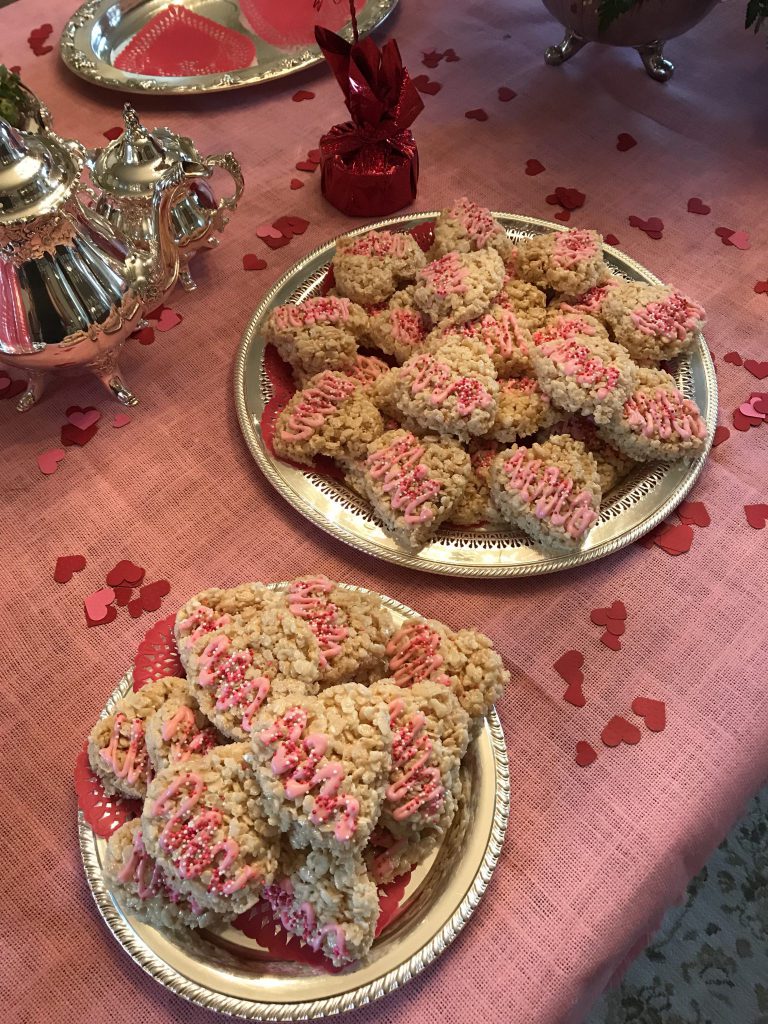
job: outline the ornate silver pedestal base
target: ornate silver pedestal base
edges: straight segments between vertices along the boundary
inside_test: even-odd
[[[636,47],[649,76],[660,82],[666,82],[670,80],[675,70],[673,63],[663,56],[664,41],[658,40],[651,43]],[[546,63],[551,66],[559,66],[569,59],[589,42],[572,30],[568,30],[561,43],[547,48],[544,57]]]
[[[121,404],[128,406],[134,406],[138,404],[138,399],[127,386],[121,376],[116,359],[109,359],[100,365],[93,365],[87,368],[93,373]],[[20,397],[16,406],[17,412],[25,412],[32,408],[41,398],[49,376],[48,372],[25,369],[21,371],[28,375],[27,389]]]

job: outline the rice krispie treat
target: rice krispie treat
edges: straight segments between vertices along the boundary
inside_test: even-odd
[[[130,798],[143,798],[153,770],[147,751],[145,737],[147,720],[171,697],[186,692],[186,682],[169,676],[147,684],[138,691],[133,691],[117,702],[111,714],[99,720],[90,732],[87,749],[90,766],[101,781],[107,794],[124,796]]]
[[[430,437],[418,438],[408,430],[396,429],[385,433],[370,445],[366,459],[350,467],[348,477],[350,485],[369,500],[385,529],[403,546],[416,549],[425,545],[459,500],[470,476],[470,457],[452,440]]]
[[[464,629],[455,632],[436,620],[414,619],[402,626],[393,636],[387,646],[389,665],[388,677],[396,686],[408,688],[427,680],[449,687],[470,719],[470,735],[476,735],[482,728],[484,719],[500,696],[510,677],[488,637],[474,630]]]
[[[699,454],[703,450],[707,436],[706,424],[695,402],[684,397],[677,387],[673,377],[664,371],[640,367],[637,372],[634,389],[622,407],[609,422],[598,426],[601,436],[627,456],[640,461],[660,459],[668,461]]]
[[[266,324],[264,332],[266,342],[274,344],[282,358],[291,365],[296,380],[299,384],[324,369],[345,371],[353,366],[357,350],[357,341],[363,337],[367,329],[368,317],[365,311],[347,298],[320,296],[309,298],[300,303],[281,305],[272,310]]]
[[[413,305],[397,302],[393,300],[389,306],[379,312],[372,314],[369,320],[368,336],[372,344],[382,351],[392,356],[398,363],[402,363],[423,348],[428,329],[427,321],[421,311]]]
[[[597,232],[580,229],[567,231],[555,231],[524,239],[518,243],[518,274],[523,280],[542,288],[569,295],[579,295],[604,282],[610,274],[602,255],[602,238]]]
[[[372,947],[380,909],[377,889],[359,853],[351,853],[341,862],[318,850],[294,850],[284,841],[281,846],[280,865],[276,881],[265,889],[263,896],[269,902],[274,916],[288,933],[297,936],[314,951],[321,951],[337,966],[360,960]]]
[[[174,888],[161,866],[146,851],[143,840],[140,819],[125,822],[112,834],[107,842],[104,869],[107,884],[126,912],[155,927],[175,930],[180,926],[194,928],[209,928],[225,922],[232,914],[220,914],[199,905],[193,897],[184,895]]]
[[[301,464],[310,465],[315,456],[361,455],[367,444],[384,431],[381,416],[358,381],[340,373],[326,370],[310,379],[304,388],[296,392],[276,419],[273,437],[273,448],[277,455]]]
[[[524,327],[513,310],[496,305],[482,317],[461,325],[452,325],[434,330],[427,338],[424,347],[431,353],[450,341],[461,340],[482,342],[499,378],[514,376],[531,371],[529,352],[532,341],[529,330]]]
[[[278,841],[275,828],[267,823],[259,805],[257,787],[244,758],[249,749],[247,743],[212,748],[206,755],[171,765],[159,773],[149,786],[141,820],[143,841],[149,854],[154,857],[174,888],[203,908],[226,914],[239,914],[250,908],[258,900],[264,886],[272,881],[277,867]]]
[[[170,764],[187,760],[191,757],[203,754],[215,746],[221,745],[225,740],[199,708],[196,701],[187,689],[186,681],[180,680],[185,691],[169,698],[146,722],[145,731],[146,747],[154,772],[161,770]]]
[[[624,349],[601,336],[599,332],[583,333],[579,315],[570,315],[549,319],[544,327],[533,334],[535,345],[530,350],[531,361],[540,386],[558,408],[593,416],[597,423],[607,422],[620,407],[632,389],[636,367]]]
[[[174,633],[181,662],[186,669],[196,641],[202,636],[230,623],[236,617],[244,620],[259,614],[265,606],[283,605],[284,597],[270,590],[262,583],[255,582],[242,584],[228,589],[211,588],[193,596],[178,610],[174,627]]]
[[[491,439],[503,443],[508,443],[531,435],[555,422],[562,415],[552,404],[548,395],[544,392],[536,379],[530,376],[500,380],[497,401],[497,416],[487,436]]]
[[[610,444],[601,437],[593,420],[587,417],[573,415],[559,420],[549,427],[540,431],[535,439],[541,442],[556,434],[566,434],[583,443],[592,456],[596,464],[603,498],[636,467],[637,463]]]
[[[363,389],[370,394],[374,384],[382,374],[388,372],[390,368],[387,363],[375,356],[365,355],[357,353],[353,366],[343,371],[345,375],[359,382]]]
[[[372,703],[367,685],[349,683],[326,689],[316,697],[277,700],[259,716],[252,732],[252,768],[261,793],[261,802],[270,823],[288,836],[293,847],[324,850],[341,859],[364,847],[379,816],[384,786],[390,770],[392,741],[386,705]]]
[[[324,576],[302,577],[290,583],[287,595],[290,611],[307,622],[318,640],[320,651],[320,686],[330,686],[351,681],[366,682],[382,670],[386,644],[394,629],[392,616],[376,595],[342,588]]]
[[[554,302],[551,307],[569,313],[583,313],[591,316],[603,322],[602,310],[607,297],[618,287],[624,283],[624,279],[611,274],[604,283],[597,285],[577,297],[564,296]]]
[[[343,237],[337,242],[333,265],[336,287],[339,294],[363,305],[369,305],[385,301],[402,285],[414,281],[417,271],[425,265],[427,258],[411,234],[372,230],[363,235]]]
[[[452,251],[467,253],[487,248],[495,249],[501,257],[505,264],[515,259],[516,247],[500,223],[494,219],[489,211],[466,198],[462,197],[440,212],[434,226],[434,242],[429,254],[431,259],[436,259]]]
[[[495,300],[495,304],[512,311],[515,315],[518,323],[528,331],[532,331],[542,326],[545,320],[547,300],[546,293],[536,286],[511,276],[507,275],[503,283],[501,291]]]
[[[496,506],[507,521],[523,530],[536,542],[553,549],[570,551],[578,548],[599,516],[601,493],[596,462],[583,444],[567,435],[554,435],[545,442],[532,444],[529,449],[514,445],[498,454],[491,468],[491,492]]]
[[[504,281],[505,269],[501,258],[494,249],[483,249],[477,252],[465,253],[451,252],[430,263],[418,272],[413,294],[414,302],[435,326],[464,323],[481,316],[489,310]]]
[[[489,480],[490,466],[499,449],[497,442],[483,438],[471,443],[469,450],[471,469],[470,476],[463,494],[450,513],[447,522],[453,525],[464,527],[476,526],[488,523],[495,524],[501,520],[491,499]]]
[[[442,434],[450,434],[467,441],[473,436],[485,435],[495,420],[498,383],[493,363],[482,341],[452,337],[432,353],[423,353],[413,356],[403,364],[398,374],[393,396],[395,405],[400,413],[427,429]]]
[[[661,361],[668,360],[692,349],[705,321],[705,312],[702,306],[671,287],[635,282],[621,284],[610,292],[601,307],[601,315],[612,331],[614,340],[625,347],[635,361],[642,366],[655,366]]]

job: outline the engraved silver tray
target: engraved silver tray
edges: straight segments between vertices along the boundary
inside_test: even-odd
[[[96,836],[79,812],[79,841],[86,877],[100,913],[115,938],[134,961],[153,978],[183,998],[204,1007],[243,1018],[276,1021],[295,1021],[328,1016],[364,1006],[400,987],[423,970],[448,947],[471,917],[488,885],[500,854],[508,820],[510,792],[507,752],[500,721],[494,709],[479,737],[471,743],[462,765],[464,795],[442,847],[412,873],[401,906],[408,907],[376,940],[368,956],[339,973],[328,973],[305,964],[276,960],[236,929],[159,931],[126,913],[106,885],[103,872],[106,841]],[[398,625],[419,614],[386,596],[382,598]],[[133,685],[130,671],[111,695],[101,716],[106,716]],[[282,589],[288,584],[274,584],[273,589]]]
[[[710,450],[717,420],[717,385],[714,367],[703,334],[691,354],[677,360],[672,371],[680,390],[699,405],[709,430],[705,451],[697,457],[670,464],[650,463],[642,465],[604,498],[599,519],[578,552],[571,554],[552,553],[530,545],[525,535],[511,528],[485,527],[470,529],[442,527],[433,542],[414,553],[400,547],[382,528],[367,503],[345,486],[309,471],[302,471],[275,458],[264,443],[260,426],[262,413],[271,396],[271,385],[264,368],[264,342],[261,329],[274,305],[300,301],[317,294],[336,247],[333,241],[311,252],[276,283],[259,305],[244,332],[235,367],[235,399],[240,425],[251,453],[269,482],[308,520],[335,537],[365,552],[407,568],[448,575],[475,577],[531,576],[572,568],[609,555],[630,544],[659,524],[685,497],[699,475]],[[653,274],[614,247],[604,245],[605,258],[612,271],[629,280],[662,283]],[[560,224],[498,212],[494,214],[513,239],[564,228]],[[386,219],[350,233],[360,235],[372,227],[407,230],[438,215],[434,212]]]
[[[317,46],[296,47],[290,50],[277,49],[255,34],[241,15],[238,0],[174,0],[177,4],[248,37],[256,46],[257,62],[254,66],[224,73],[181,77],[152,77],[124,71],[114,66],[114,60],[136,33],[150,20],[170,5],[171,0],[88,0],[71,17],[65,25],[60,41],[60,50],[63,61],[76,75],[96,84],[113,90],[168,95],[196,94],[236,89],[284,77],[312,66],[324,59]],[[357,16],[361,36],[369,33],[384,21],[397,4],[398,0],[369,0]],[[349,38],[350,30],[346,28],[339,33]],[[313,0],[306,0],[309,8]]]

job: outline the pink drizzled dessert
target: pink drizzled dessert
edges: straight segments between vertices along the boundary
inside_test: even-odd
[[[401,233],[394,233],[387,231],[371,231],[352,241],[351,245],[345,246],[342,250],[343,255],[357,255],[381,257],[386,256],[403,257],[411,251],[413,239],[409,236]]]
[[[404,700],[396,699],[390,703],[390,724],[393,735],[391,782],[386,791],[386,800],[395,807],[391,812],[395,820],[400,821],[407,819],[420,810],[423,815],[431,817],[437,814],[444,802],[445,793],[439,769],[429,764],[433,751],[433,742],[425,730],[426,718],[422,712],[416,712],[408,720],[403,720]]]
[[[542,392],[537,379],[529,377],[523,377],[519,378],[512,378],[500,381],[499,386],[501,391],[509,393],[515,393],[532,395],[535,394],[539,396],[545,404],[549,404],[549,397]]]
[[[115,716],[108,745],[99,751],[100,757],[116,776],[130,785],[134,785],[141,779],[149,780],[151,769],[145,743],[144,721],[138,717],[132,718],[127,748],[121,746],[123,724],[128,720],[124,713],[118,712]]]
[[[343,372],[345,375],[359,382],[365,386],[372,383],[380,377],[381,375],[389,370],[389,366],[382,360],[374,356],[368,356],[357,354],[353,367]]]
[[[572,338],[568,339],[555,339],[544,342],[538,346],[541,352],[545,355],[569,377],[573,377],[578,384],[593,391],[598,399],[606,399],[615,388],[620,376],[619,368],[612,364],[607,364],[591,352],[587,346]]]
[[[576,299],[572,303],[562,302],[560,308],[564,311],[578,313],[578,312],[595,315],[599,312],[605,299],[610,292],[620,285],[620,281],[610,280],[604,284],[593,287]]]
[[[216,745],[218,738],[216,731],[210,726],[198,728],[193,710],[188,705],[180,705],[174,714],[164,722],[161,732],[162,739],[171,745],[170,758],[171,764],[188,760],[190,756],[203,754]]]
[[[249,648],[233,649],[229,637],[221,634],[216,636],[207,644],[200,657],[199,686],[215,690],[217,711],[236,709],[241,718],[240,724],[244,731],[250,732],[254,715],[268,697],[271,681],[264,675],[249,673],[253,663],[253,651]]]
[[[376,883],[392,876],[395,870],[395,858],[406,845],[406,838],[396,839],[387,828],[378,825],[371,836],[370,842],[371,848],[378,851],[373,858],[371,865],[371,874]]]
[[[272,772],[278,776],[285,776],[283,781],[286,798],[294,800],[300,799],[318,788],[309,817],[312,824],[322,824],[335,818],[334,835],[338,841],[348,841],[356,831],[359,811],[358,799],[338,791],[346,776],[341,762],[324,759],[330,744],[328,736],[322,733],[303,734],[307,724],[307,713],[300,705],[289,709],[258,735],[265,745],[276,748],[271,761]]]
[[[301,305],[289,304],[277,308],[273,313],[275,327],[280,331],[287,331],[321,325],[337,326],[349,320],[350,314],[350,300],[346,298],[320,296],[307,299]]]
[[[305,620],[316,637],[320,648],[320,663],[323,668],[327,667],[330,660],[340,653],[343,641],[349,636],[349,629],[340,623],[341,612],[337,605],[330,600],[328,596],[334,589],[334,584],[325,577],[320,576],[305,580],[298,580],[291,584],[288,592],[289,608],[292,613]]]
[[[419,282],[432,288],[439,297],[465,293],[468,286],[468,270],[457,252],[450,252],[441,258],[430,263],[419,271],[417,278]]]
[[[149,814],[154,817],[167,818],[167,822],[160,834],[159,845],[164,850],[182,879],[197,879],[205,872],[211,872],[205,888],[214,895],[230,895],[240,890],[250,881],[261,877],[259,872],[249,865],[235,866],[240,852],[240,844],[228,834],[228,826],[225,816],[218,807],[208,805],[202,800],[208,788],[198,772],[186,772],[176,776],[173,780],[150,805]]]
[[[581,317],[573,316],[566,318],[556,318],[544,327],[537,330],[533,333],[533,340],[538,347],[549,341],[570,339],[580,335],[593,336],[597,333],[594,325]]]
[[[630,429],[647,437],[657,437],[662,440],[668,440],[676,436],[684,440],[693,438],[704,439],[707,435],[706,425],[696,405],[685,397],[676,389],[665,389],[660,387],[651,393],[639,389],[624,404],[624,414]]]
[[[177,624],[177,628],[180,634],[180,641],[187,647],[191,647],[195,641],[204,635],[230,623],[231,617],[227,614],[217,615],[213,609],[204,605],[200,605],[188,616]]]
[[[487,313],[481,319],[455,327],[448,327],[443,332],[444,336],[458,335],[472,340],[476,339],[483,342],[489,355],[499,354],[505,358],[517,351],[527,354],[528,341],[513,310],[500,306],[496,313]]]
[[[495,221],[488,210],[479,206],[464,196],[456,201],[448,213],[449,217],[457,220],[474,244],[475,250],[485,247],[490,239],[499,234],[504,234],[503,230]]]
[[[450,678],[440,670],[445,658],[439,653],[441,637],[426,621],[413,620],[403,626],[393,634],[386,647],[389,664],[389,671],[394,683],[402,687],[410,687],[417,683],[427,679],[445,685],[450,685]]]
[[[491,464],[498,453],[498,445],[494,442],[488,442],[490,446],[478,449],[471,454],[471,465],[476,474],[482,479],[486,478]]]
[[[123,884],[134,883],[138,897],[143,900],[156,896],[160,896],[172,902],[178,902],[180,898],[179,894],[169,885],[166,875],[160,866],[145,850],[141,829],[138,829],[134,837],[130,856],[117,874],[117,881]]]
[[[652,302],[631,312],[630,317],[640,331],[649,335],[658,335],[683,341],[690,332],[696,329],[705,318],[705,312],[702,306],[674,290],[670,295],[660,301]]]
[[[315,909],[308,901],[299,902],[294,898],[293,887],[288,877],[264,889],[263,896],[271,907],[273,915],[279,920],[286,931],[297,936],[314,951],[320,950],[326,935],[333,936],[330,943],[334,955],[340,959],[349,959],[343,926],[333,921],[323,926],[318,925]]]
[[[552,526],[561,528],[574,539],[581,537],[598,518],[598,512],[594,507],[594,496],[585,489],[575,495],[574,481],[561,472],[558,466],[546,465],[541,459],[533,458],[526,449],[519,449],[503,463],[507,489],[516,493],[523,502],[533,506],[534,513],[538,519],[548,521]]]
[[[409,377],[411,391],[414,396],[423,391],[429,392],[430,403],[434,406],[441,405],[452,394],[456,400],[456,410],[460,416],[469,416],[478,408],[485,409],[493,403],[493,397],[478,378],[466,376],[456,376],[447,364],[441,362],[431,355],[425,353],[413,357],[408,366],[403,368],[405,376]]]
[[[439,481],[430,477],[428,467],[421,461],[425,453],[425,448],[413,434],[408,435],[371,454],[366,461],[371,478],[382,482],[383,492],[389,495],[392,508],[396,511],[402,511],[405,522],[409,524],[423,523],[435,518],[434,504],[440,495],[442,487]]]
[[[565,269],[572,269],[578,262],[594,258],[599,251],[595,237],[587,230],[579,229],[565,232],[558,232],[552,254],[552,260],[558,266]]]
[[[422,317],[414,311],[406,308],[393,308],[389,315],[391,332],[394,341],[401,345],[409,346],[414,348],[422,343],[426,336],[426,331]]]
[[[316,383],[302,392],[301,399],[288,417],[288,426],[283,428],[281,432],[282,439],[291,442],[296,442],[306,440],[316,433],[330,415],[357,390],[359,384],[355,379],[336,374],[331,371],[323,371]]]

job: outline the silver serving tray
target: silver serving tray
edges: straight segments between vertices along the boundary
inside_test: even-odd
[[[79,842],[87,880],[103,920],[129,956],[158,982],[192,1003],[227,1014],[256,1020],[293,1021],[322,1017],[361,1007],[397,989],[426,968],[453,941],[470,918],[487,887],[501,851],[508,820],[510,792],[507,752],[499,717],[493,710],[480,736],[473,741],[462,763],[464,797],[442,847],[412,873],[403,901],[407,908],[376,940],[367,958],[334,975],[296,962],[274,960],[252,940],[236,929],[161,931],[139,921],[125,911],[106,886],[103,869],[106,841],[96,836],[79,812]],[[111,695],[101,716],[106,716],[133,685],[130,671]],[[383,597],[398,626],[418,613],[392,599]],[[273,589],[282,589],[288,584],[274,584]]]
[[[114,59],[139,30],[151,19],[170,5],[170,0],[90,0],[76,11],[65,25],[60,42],[62,60],[76,75],[103,87],[121,91],[168,95],[195,94],[236,89],[284,77],[312,66],[324,59],[317,46],[280,50],[261,39],[250,30],[245,19],[241,19],[237,0],[180,0],[180,5],[248,37],[256,46],[257,62],[254,66],[225,73],[183,77],[150,77],[120,70],[114,66]],[[395,7],[399,0],[369,0],[358,16],[359,34],[366,35],[382,23]],[[350,30],[345,28],[340,34],[350,38]],[[306,0],[308,8],[313,0]]]
[[[283,497],[309,521],[339,539],[364,552],[408,568],[447,575],[475,577],[529,576],[564,570],[602,558],[639,539],[659,523],[685,498],[701,471],[712,444],[717,418],[717,385],[714,367],[704,337],[700,335],[693,353],[677,360],[672,372],[682,393],[696,401],[706,421],[709,436],[704,452],[697,457],[670,464],[645,463],[604,498],[599,519],[578,552],[571,554],[552,553],[534,546],[519,531],[490,527],[470,529],[440,528],[434,541],[415,553],[400,547],[381,527],[369,505],[347,487],[309,471],[302,471],[275,458],[266,446],[260,429],[261,416],[271,396],[271,385],[264,368],[264,342],[262,328],[272,308],[282,303],[298,302],[317,294],[335,250],[334,240],[310,253],[285,274],[259,304],[243,335],[235,367],[235,400],[241,428],[250,450],[264,475]],[[614,247],[604,245],[605,258],[612,271],[629,280],[662,283],[653,274]],[[560,224],[503,213],[493,213],[513,239],[564,228]],[[353,236],[375,228],[407,230],[438,215],[433,212],[386,219],[351,232]]]

